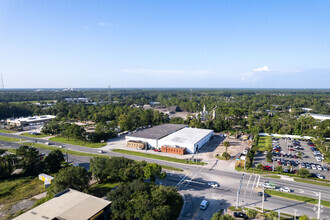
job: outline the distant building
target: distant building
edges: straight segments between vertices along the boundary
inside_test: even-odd
[[[51,176],[43,173],[38,175],[40,181],[41,179],[44,183],[45,188],[48,188],[51,184],[51,182],[54,178]]]
[[[18,118],[11,118],[6,120],[9,125],[20,126],[22,126],[30,124],[42,123],[50,121],[55,118],[57,117],[53,115],[43,115],[41,116],[26,117]]]
[[[309,115],[315,119],[322,120],[320,121],[329,120],[330,119],[330,115],[318,114],[306,113],[301,115]]]
[[[313,110],[314,109],[308,108],[302,108],[302,110],[308,112]]]
[[[71,189],[68,189],[54,196],[54,198],[20,215],[13,219],[20,220],[43,220],[47,219],[52,220],[62,220],[91,219],[107,219],[110,211],[110,206],[111,202],[94,196]]]
[[[81,97],[79,98],[65,98],[65,101],[69,102],[82,103],[86,103],[90,101],[88,98]]]

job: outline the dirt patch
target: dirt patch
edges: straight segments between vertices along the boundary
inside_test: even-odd
[[[10,210],[8,211],[10,212],[6,214],[9,215],[7,214],[12,215],[13,215],[21,211],[23,211],[29,209],[35,204],[36,200],[34,199],[27,199],[23,200],[19,202],[12,206]]]
[[[226,147],[223,146],[223,142],[227,141],[230,143],[230,147],[227,148],[227,152],[233,157],[237,154],[241,152],[247,147],[249,147],[249,145],[247,141],[241,141],[235,138],[229,138],[227,137],[216,149],[214,152],[214,156],[215,158],[216,154],[222,155],[222,153],[226,151]]]

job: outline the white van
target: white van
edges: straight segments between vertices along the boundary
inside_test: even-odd
[[[200,205],[200,209],[203,210],[205,210],[206,209],[208,205],[208,201],[207,200],[203,200]]]

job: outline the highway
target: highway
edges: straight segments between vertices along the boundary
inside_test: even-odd
[[[180,193],[184,196],[186,204],[181,214],[180,219],[210,219],[213,213],[218,211],[222,208],[225,209],[232,205],[236,205],[236,197],[242,175],[242,173],[235,171],[230,171],[218,164],[209,164],[205,166],[190,165],[152,159],[142,157],[111,152],[106,152],[102,155],[116,156],[119,157],[121,156],[140,161],[144,160],[151,163],[157,163],[161,165],[165,165],[183,169],[184,173],[173,172],[169,171],[166,180],[161,180],[162,184],[177,186]],[[298,215],[306,214],[312,217],[316,217],[315,205],[305,203],[272,196],[264,202],[264,208],[294,215],[295,209]],[[330,188],[328,187],[279,179],[260,177],[259,183],[263,182],[267,180],[274,183],[278,186],[287,186],[297,194],[316,198],[315,193],[322,192],[322,199],[330,201]],[[240,206],[249,207],[261,207],[261,197],[257,196],[258,189],[257,184],[259,177],[250,173],[246,173],[244,179],[240,196]],[[68,149],[88,153],[92,153],[97,154],[98,149],[84,147],[54,142],[50,141],[57,145],[65,145]],[[45,140],[5,133],[0,133],[1,136],[18,138],[40,143],[50,142]],[[206,211],[201,211],[198,206],[203,199],[207,199],[211,204]],[[330,219],[330,209],[322,207],[321,219]],[[90,158],[86,157],[69,156],[71,159],[87,163]],[[220,188],[213,188],[207,185],[207,181],[215,181],[220,184]],[[16,145],[11,143],[7,145]]]

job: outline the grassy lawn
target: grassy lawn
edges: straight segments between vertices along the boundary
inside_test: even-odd
[[[171,170],[181,172],[184,170],[177,168],[164,165],[160,165],[162,168],[163,169]]]
[[[70,139],[68,142],[68,139],[64,137],[60,137],[56,136],[58,137],[53,137],[48,140],[53,141],[63,143],[75,145],[87,147],[92,148],[98,148],[106,146],[106,143],[90,143],[78,140],[77,141]]]
[[[4,206],[1,209],[2,212],[6,212],[10,210],[13,205],[22,200],[31,198],[32,197],[45,191],[43,184],[44,183],[37,178],[16,178],[14,179],[0,181],[0,204]],[[8,213],[7,217],[4,219],[10,219],[14,216]]]
[[[280,179],[281,177],[277,175],[265,175],[267,176],[263,176],[266,177],[273,178]]]
[[[289,193],[287,193],[271,190],[265,190],[265,192],[273,196],[274,196],[291,199],[293,200],[300,201],[313,204],[318,204],[318,199],[304,196],[297,195]],[[321,205],[328,207],[330,207],[330,201],[321,200]]]
[[[0,129],[0,132],[5,133],[16,133],[13,131],[4,129]]]
[[[299,178],[294,178],[295,181],[300,182],[311,184],[313,184],[323,186],[330,187],[330,181],[316,181],[307,179]]]
[[[202,162],[195,162],[189,161],[182,159],[175,158],[164,156],[152,154],[148,154],[146,155],[145,153],[132,151],[120,149],[114,149],[113,152],[121,153],[125,154],[132,155],[149,158],[155,159],[168,161],[187,164],[191,164],[204,165],[208,163]]]
[[[258,150],[263,152],[264,151],[270,151],[271,149],[271,144],[270,147],[265,146],[267,145],[267,141],[268,142],[272,143],[271,137],[263,136],[259,136],[258,146]]]
[[[23,139],[14,138],[8,137],[0,136],[0,141],[13,142],[19,142],[21,140],[25,140]]]
[[[113,182],[115,183],[109,182],[111,183],[96,183],[90,186],[88,193],[95,196],[100,197],[106,196],[107,193],[113,188],[119,185],[121,183],[117,182]]]
[[[37,138],[49,137],[49,135],[44,134],[36,135],[27,133],[23,133],[20,135],[28,137]]]

